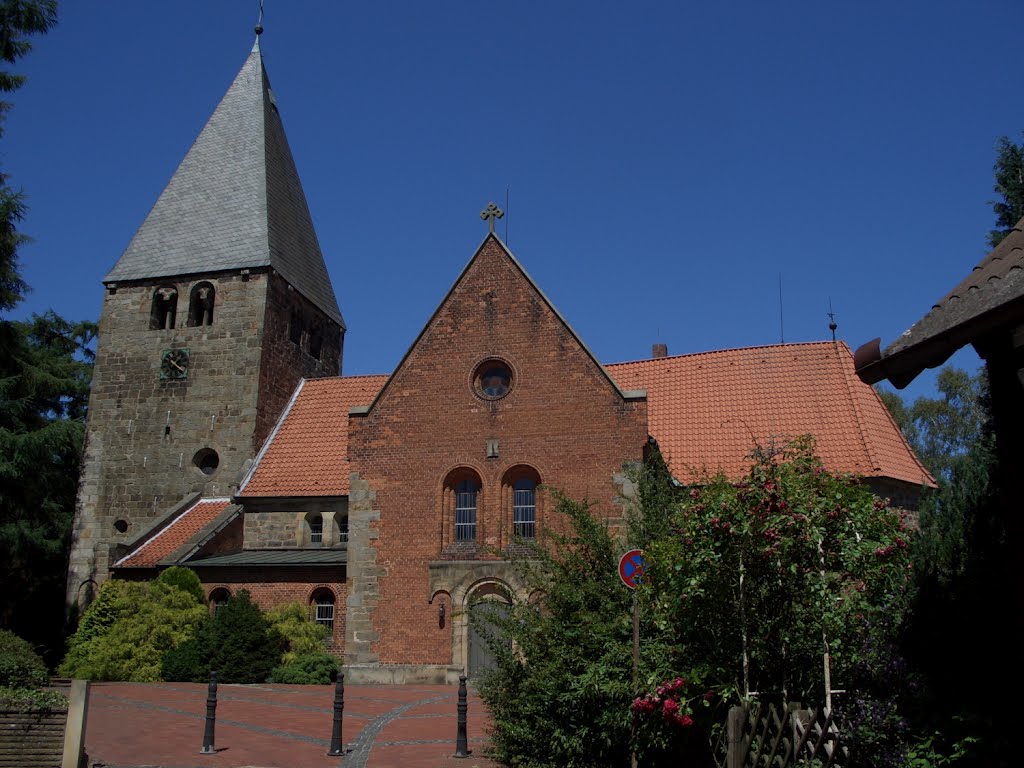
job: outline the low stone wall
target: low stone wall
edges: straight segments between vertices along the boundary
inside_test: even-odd
[[[27,712],[0,711],[0,768],[78,768],[85,761],[84,744],[89,682],[80,680],[54,681],[51,687],[65,693],[69,699],[69,706],[67,710]]]
[[[0,768],[58,768],[62,766],[67,716],[67,711],[43,712],[11,712],[1,711],[0,716]]]

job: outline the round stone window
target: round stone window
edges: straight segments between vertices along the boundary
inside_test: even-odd
[[[193,463],[204,475],[212,475],[219,465],[219,457],[216,451],[208,448],[205,448],[198,451],[193,458]]]
[[[511,367],[503,361],[492,359],[484,362],[477,367],[474,377],[474,385],[477,394],[486,399],[496,400],[502,398],[511,390],[513,379]]]

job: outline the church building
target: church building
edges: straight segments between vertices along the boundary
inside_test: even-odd
[[[592,502],[594,514],[619,522],[631,492],[627,471],[657,447],[681,485],[718,470],[738,476],[746,470],[751,449],[811,433],[828,469],[858,473],[875,492],[913,510],[921,488],[934,482],[909,448],[875,392],[857,378],[849,348],[834,340],[672,356],[659,344],[650,359],[606,365],[597,359],[494,231],[494,205],[481,214],[489,224],[481,244],[467,243],[468,262],[393,372],[377,376],[341,376],[345,324],[334,294],[257,42],[241,70],[119,260],[107,275],[68,581],[68,603],[83,605],[106,578],[151,578],[170,565],[187,565],[199,575],[213,608],[243,588],[264,608],[297,600],[310,607],[310,619],[331,627],[330,650],[343,658],[351,682],[449,682],[487,662],[466,614],[479,599],[503,600],[523,589],[507,562],[496,556],[559,525],[547,487]]]

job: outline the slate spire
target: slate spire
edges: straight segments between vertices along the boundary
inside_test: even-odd
[[[242,68],[114,268],[104,279],[105,283],[254,268],[272,267],[294,288],[345,328],[316,236],[305,197],[263,63],[258,37]]]

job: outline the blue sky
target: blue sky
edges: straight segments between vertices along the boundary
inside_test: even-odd
[[[885,345],[922,315],[983,257],[991,213],[993,146],[1000,135],[1020,138],[1024,114],[1014,75],[1020,71],[1019,6],[1011,2],[721,2],[338,3],[268,0],[261,48],[348,330],[344,373],[387,373],[398,362],[487,231],[477,214],[490,201],[509,206],[500,230],[514,253],[603,363],[645,358],[654,342],[667,342],[671,354],[827,338],[829,301],[839,326],[838,335],[854,348],[879,335]],[[98,318],[102,297],[101,279],[115,262],[249,53],[258,6],[256,0],[180,0],[174,4],[111,0],[62,4],[60,23],[16,69],[30,78],[14,100],[0,147],[3,168],[26,193],[31,210],[21,229],[34,240],[22,250],[23,271],[34,290],[14,316],[53,309],[70,318]],[[929,377],[907,390],[912,395],[929,392]],[[972,368],[978,360],[971,352],[953,361]]]

